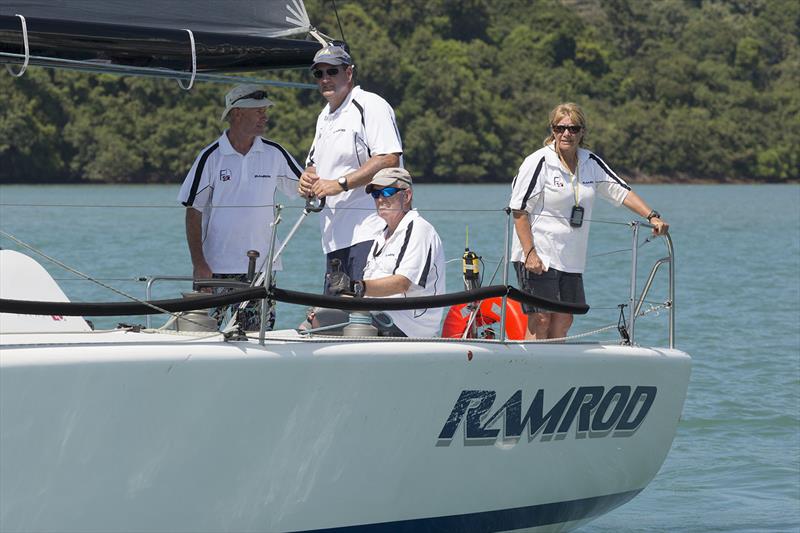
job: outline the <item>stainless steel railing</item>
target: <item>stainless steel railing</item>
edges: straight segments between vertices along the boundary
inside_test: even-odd
[[[667,249],[667,256],[659,259],[653,265],[640,295],[637,300],[636,293],[637,265],[638,261],[638,244],[639,226],[654,228],[649,224],[635,221],[631,223],[633,231],[632,262],[629,307],[629,329],[630,343],[635,344],[635,323],[638,315],[660,267],[665,263],[669,265],[668,278],[668,298],[666,304],[669,311],[668,334],[669,348],[674,348],[675,342],[675,281],[674,250],[671,237],[668,233],[663,236]]]

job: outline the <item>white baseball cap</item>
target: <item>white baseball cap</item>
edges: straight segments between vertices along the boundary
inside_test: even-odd
[[[224,112],[222,113],[221,120],[225,119],[232,108],[251,108],[270,107],[275,104],[267,98],[267,92],[262,86],[254,84],[240,84],[231,89],[225,96],[225,102],[226,106]]]

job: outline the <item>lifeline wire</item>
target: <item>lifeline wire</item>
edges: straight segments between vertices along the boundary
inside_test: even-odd
[[[41,256],[64,269],[76,275],[103,287],[124,297],[163,313],[168,314],[177,318],[180,318],[178,314],[166,310],[119,290],[73,268],[35,248],[12,235],[0,229],[0,234],[27,249]],[[183,316],[183,320],[205,328],[206,326],[193,321]]]
[[[124,204],[113,205],[109,204],[39,204],[17,203],[0,203],[0,207],[48,207],[71,208],[131,208],[140,209],[144,208],[167,209],[185,209],[185,207],[180,205],[146,205]],[[255,204],[251,205],[218,205],[213,207],[221,209],[231,209],[254,208],[275,207],[276,204]],[[623,222],[588,218],[584,221],[602,224],[625,226],[630,226],[631,222]],[[429,208],[417,209],[417,211],[438,212],[453,212],[464,213],[464,209]],[[467,210],[470,212],[493,212],[502,213],[504,209],[491,208],[489,209],[476,209],[475,208]],[[337,207],[338,210],[368,211],[374,212],[374,208],[369,208]],[[568,219],[568,217],[553,215],[543,215],[536,215],[542,217]],[[305,206],[284,206],[285,209],[305,209]]]

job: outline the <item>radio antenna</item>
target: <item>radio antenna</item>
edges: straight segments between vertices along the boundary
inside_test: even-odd
[[[338,11],[335,0],[332,0],[332,2],[337,21],[342,38],[342,42],[343,41],[347,42],[344,34],[343,29],[339,16]]]

